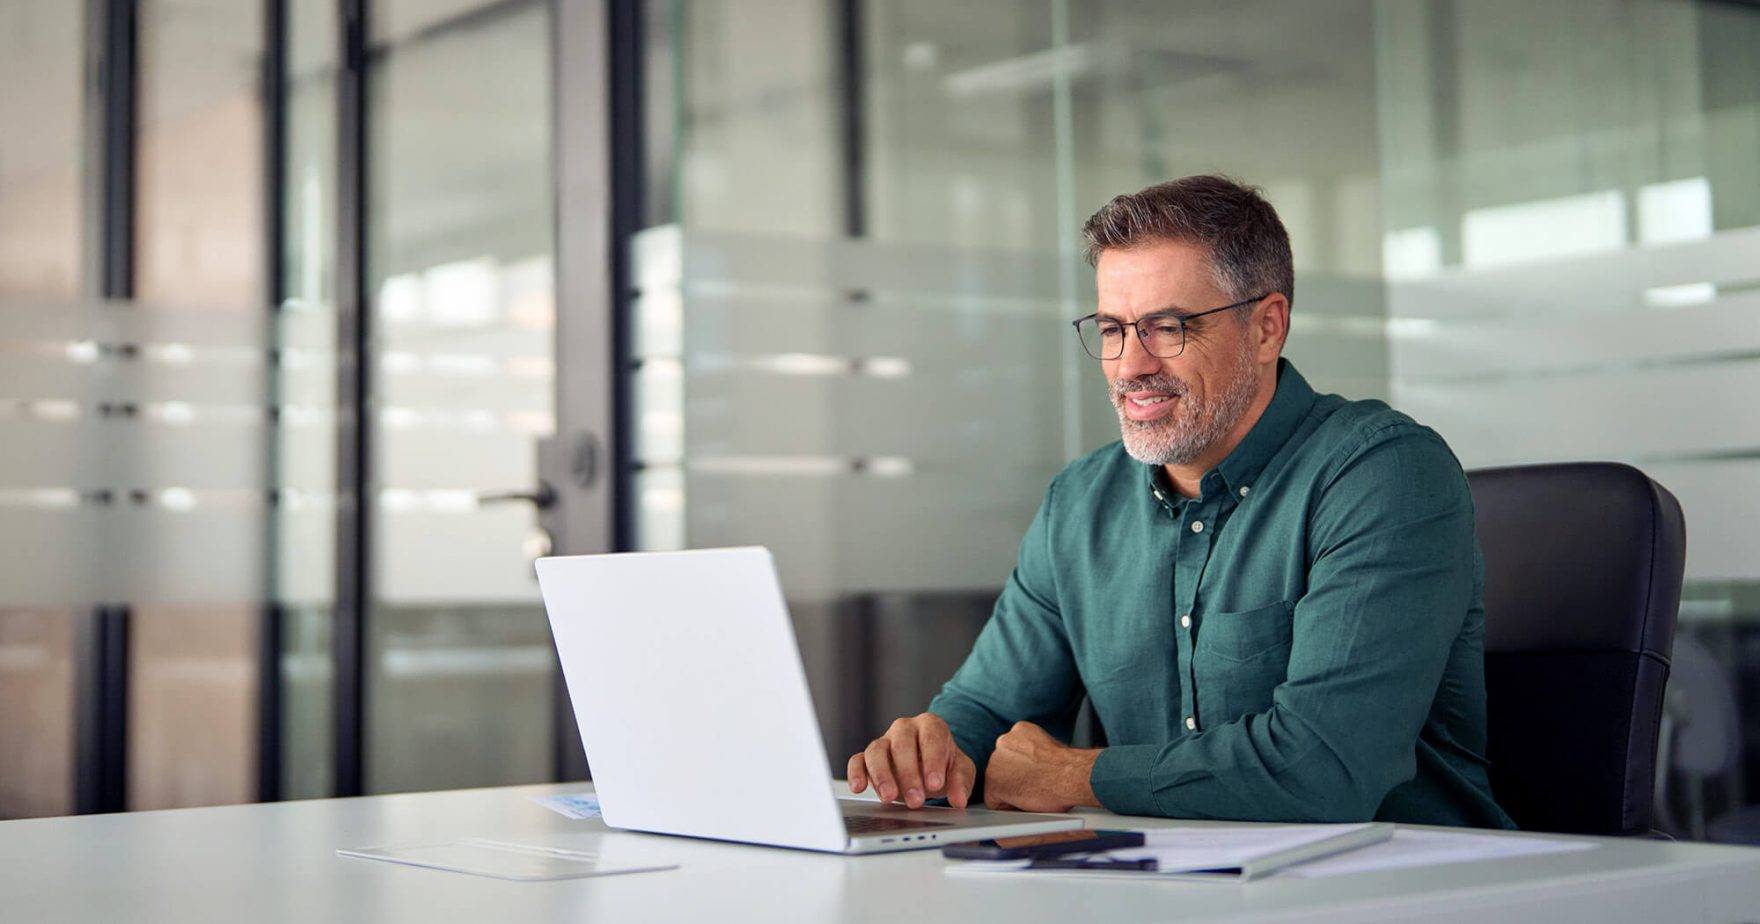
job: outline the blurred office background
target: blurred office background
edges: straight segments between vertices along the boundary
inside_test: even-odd
[[[1093,309],[1092,274],[1078,258],[1080,221],[1114,194],[1187,173],[1222,170],[1263,186],[1291,230],[1299,280],[1289,355],[1321,389],[1387,400],[1441,430],[1468,467],[1576,458],[1632,461],[1679,495],[1690,522],[1688,576],[1668,742],[1667,825],[1695,838],[1760,791],[1760,412],[1760,262],[1760,5],[1726,0],[1244,0],[5,0],[0,15],[0,818],[541,781],[583,774],[529,562],[540,553],[767,544],[777,553],[834,767],[896,714],[916,712],[963,657],[1001,585],[1046,482],[1067,460],[1116,437],[1116,418],[1066,322]]]

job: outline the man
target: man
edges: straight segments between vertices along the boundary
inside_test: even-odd
[[[1220,176],[1195,176],[1116,197],[1084,225],[1098,292],[1098,313],[1075,324],[1088,352],[1101,362],[1120,421],[1123,439],[1074,462],[1054,479],[1020,549],[1018,564],[967,661],[921,715],[902,719],[848,762],[850,788],[916,807],[937,796],[963,808],[980,782],[986,804],[1038,812],[1093,806],[1127,814],[1279,821],[1390,821],[1513,828],[1491,797],[1485,757],[1481,573],[1470,495],[1461,467],[1439,435],[1380,403],[1317,394],[1280,354],[1289,328],[1293,275],[1287,232],[1258,191]],[[1090,698],[1110,747],[1078,750],[1066,744],[1082,695]]]

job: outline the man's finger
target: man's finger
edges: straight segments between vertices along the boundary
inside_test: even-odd
[[[898,798],[898,790],[890,758],[890,749],[885,739],[878,739],[870,744],[863,754],[869,776],[873,784],[876,794],[881,802],[888,803]]]
[[[915,729],[903,723],[905,727],[894,726],[900,733],[895,736],[889,732],[888,740],[891,745],[890,755],[894,778],[899,787],[900,798],[908,807],[915,808],[923,806],[925,798],[919,756],[917,736]]]
[[[957,752],[945,727],[938,724],[921,726],[918,740],[925,793],[934,796],[942,796]]]
[[[960,752],[954,759],[946,790],[946,794],[950,804],[957,808],[965,808],[968,804],[976,779],[975,763]]]
[[[859,753],[852,756],[848,762],[846,776],[851,792],[858,794],[865,790],[867,783],[867,774],[863,754]]]

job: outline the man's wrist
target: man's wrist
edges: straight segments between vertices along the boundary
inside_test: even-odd
[[[1091,779],[1093,768],[1103,749],[1095,749],[1071,749],[1069,753],[1071,758],[1070,777],[1067,784],[1068,788],[1069,800],[1076,806],[1103,808],[1092,788]]]

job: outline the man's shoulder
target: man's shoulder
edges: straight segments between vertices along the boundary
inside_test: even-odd
[[[1045,500],[1047,504],[1067,509],[1069,505],[1103,503],[1112,492],[1128,490],[1128,486],[1149,477],[1144,465],[1129,456],[1120,440],[1113,440],[1071,461],[1050,480]]]
[[[1378,399],[1351,400],[1328,394],[1321,399],[1326,412],[1305,444],[1302,461],[1291,460],[1296,470],[1306,471],[1311,484],[1328,495],[1345,480],[1370,493],[1361,502],[1377,497],[1394,504],[1397,497],[1410,493],[1460,495],[1467,491],[1462,464],[1440,433]]]
[[[1070,462],[1052,479],[1051,486],[1054,491],[1061,485],[1072,483],[1086,484],[1115,477],[1133,476],[1147,478],[1143,464],[1131,458],[1124,448],[1122,440],[1113,440]]]
[[[1313,412],[1318,422],[1307,442],[1309,449],[1328,456],[1346,457],[1360,453],[1380,444],[1394,441],[1411,440],[1432,444],[1446,450],[1448,446],[1439,433],[1379,399],[1348,399],[1335,394],[1319,396]]]

